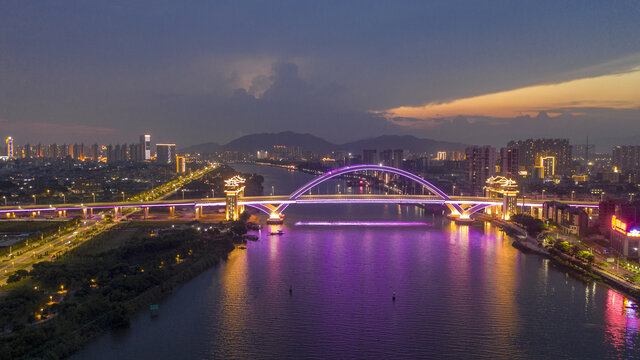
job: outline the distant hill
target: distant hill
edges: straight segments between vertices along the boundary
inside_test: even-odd
[[[356,141],[341,145],[341,148],[348,151],[360,152],[364,149],[377,149],[378,151],[386,149],[399,149],[408,150],[413,153],[424,153],[422,152],[433,153],[439,151],[463,151],[467,145],[460,143],[449,142],[418,138],[410,135],[385,135],[377,137],[365,139]]]
[[[369,138],[343,144],[335,144],[310,134],[301,134],[288,131],[279,133],[262,133],[243,136],[224,145],[220,145],[216,143],[207,143],[195,145],[182,150],[186,152],[210,153],[226,150],[244,152],[255,152],[259,150],[270,150],[274,145],[301,146],[302,150],[322,153],[337,150],[343,150],[358,153],[365,149],[375,149],[379,150],[390,149],[399,149],[408,150],[413,153],[444,151],[464,151],[465,144],[418,138],[410,135],[385,135],[373,138]]]
[[[288,131],[279,133],[267,133],[255,134],[244,136],[230,142],[223,147],[227,150],[245,152],[254,152],[260,150],[269,150],[274,145],[297,146],[301,146],[304,151],[323,152],[330,151],[335,148],[335,145],[323,139],[310,134],[301,134]]]

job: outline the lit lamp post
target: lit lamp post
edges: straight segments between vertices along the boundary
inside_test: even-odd
[[[572,191],[571,194],[571,199],[573,202],[574,198],[575,191]]]
[[[212,199],[215,198],[215,189],[210,190],[212,191]]]
[[[125,197],[124,192],[121,192],[122,198],[123,203],[125,201]]]
[[[95,193],[92,193],[93,201],[94,204],[96,202],[95,197]]]
[[[542,198],[544,201],[544,198],[546,190],[544,188],[542,191]]]
[[[452,196],[455,196],[455,190],[456,186],[454,185],[453,184],[452,191]]]
[[[184,200],[184,189],[181,189],[182,195],[182,200]]]
[[[36,195],[34,195],[36,194],[32,195],[34,201],[34,205],[36,205],[37,200],[36,199]]]
[[[63,204],[66,204],[66,199],[65,194],[61,194],[61,195],[63,198]]]
[[[603,201],[603,196],[604,198],[605,193],[603,190],[601,193],[600,201]]]
[[[7,205],[7,201],[6,196],[3,196],[4,204],[6,207]]]

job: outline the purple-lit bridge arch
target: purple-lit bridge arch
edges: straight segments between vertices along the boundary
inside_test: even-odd
[[[259,204],[247,203],[246,206],[252,207],[269,214],[271,218],[279,217],[287,208],[290,204],[297,203],[297,200],[307,192],[317,186],[331,179],[344,175],[357,172],[368,171],[375,171],[391,173],[409,179],[426,188],[442,201],[437,202],[448,207],[454,215],[466,217],[478,211],[494,204],[475,204],[469,208],[463,209],[461,205],[451,200],[449,196],[430,182],[419,176],[407,171],[393,167],[381,165],[369,164],[359,165],[347,166],[330,171],[308,182],[290,195],[287,201],[272,204],[264,203]],[[395,199],[389,198],[388,201],[381,199],[377,203],[391,203],[402,202]],[[326,203],[332,203],[331,199],[327,199]]]

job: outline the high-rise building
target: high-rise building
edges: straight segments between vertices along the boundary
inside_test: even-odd
[[[377,151],[374,149],[364,149],[363,152],[362,160],[364,164],[376,164],[378,163],[377,158]]]
[[[392,166],[396,168],[402,168],[404,156],[403,151],[402,149],[397,149],[393,151],[393,162]]]
[[[487,179],[494,175],[495,175],[496,157],[496,148],[489,146],[475,146],[466,148],[465,152],[466,156],[466,166],[468,189],[472,195],[481,196],[483,193],[483,188]]]
[[[98,161],[100,155],[98,143],[91,145],[91,157],[93,161]]]
[[[379,155],[379,163],[386,166],[392,166],[393,160],[393,152],[390,148],[386,150],[382,150]]]
[[[186,172],[186,164],[184,156],[176,156],[176,171],[178,174],[182,174]]]
[[[519,147],[514,147],[512,148],[500,148],[500,170],[502,175],[508,178],[514,179],[518,176],[519,172]]]
[[[141,158],[142,161],[147,161],[151,159],[151,137],[148,133],[144,135],[140,135],[140,143],[142,155]]]
[[[550,178],[554,177],[556,173],[555,158],[554,156],[545,156],[540,158],[540,165],[543,169],[543,173],[542,177],[549,178]]]
[[[633,146],[617,146],[613,148],[612,153],[612,164],[620,171],[632,170],[636,169],[640,169],[640,146],[637,145]]]
[[[6,156],[10,157],[10,158],[14,156],[13,140],[11,136],[10,136],[5,139],[6,144]]]
[[[165,164],[174,163],[176,154],[175,149],[175,144],[156,144],[156,155],[157,153],[156,161]]]
[[[571,175],[572,169],[572,150],[568,139],[530,139],[518,141],[510,141],[506,147],[512,149],[516,147],[519,148],[519,166],[523,167],[528,171],[533,172],[536,166],[541,166],[541,158],[549,156],[555,157],[554,165],[556,170],[556,175],[564,176]]]

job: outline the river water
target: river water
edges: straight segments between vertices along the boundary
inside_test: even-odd
[[[267,229],[261,231],[259,241],[249,243],[246,250],[236,249],[225,263],[208,271],[186,284],[160,303],[160,316],[152,319],[145,311],[133,317],[131,328],[101,336],[74,355],[78,359],[168,359],[361,358],[382,359],[386,358],[595,359],[621,359],[640,358],[640,321],[630,302],[617,292],[595,282],[587,283],[575,279],[540,256],[522,253],[511,246],[511,240],[492,225],[459,226],[417,208],[393,205],[308,205],[292,206],[287,209],[283,236],[272,236]],[[256,165],[233,165],[240,171],[261,173],[265,178],[265,193],[288,194],[310,179],[311,175]],[[335,221],[340,220],[424,222],[430,226],[395,226],[373,227],[343,226],[295,226],[297,221]],[[313,192],[336,192],[338,183],[345,192],[344,184],[337,180]]]

